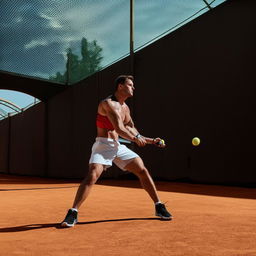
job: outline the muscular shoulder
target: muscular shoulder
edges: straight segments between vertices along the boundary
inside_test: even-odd
[[[100,114],[107,115],[105,114],[109,111],[118,111],[120,107],[120,104],[118,102],[114,101],[110,98],[107,98],[103,100],[99,103],[98,111]]]

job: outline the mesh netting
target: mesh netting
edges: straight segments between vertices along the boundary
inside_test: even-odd
[[[62,83],[74,83],[94,73],[121,58],[129,54],[130,12],[130,1],[126,0],[36,0],[32,1],[26,0],[0,0],[0,46],[0,69],[25,75],[49,79]],[[135,17],[134,21],[135,49],[139,49],[153,39],[167,32],[191,16],[200,14],[208,10],[203,0],[134,0]],[[225,0],[216,0],[214,4],[223,2]]]

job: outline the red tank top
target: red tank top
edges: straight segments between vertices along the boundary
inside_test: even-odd
[[[109,130],[114,130],[114,128],[112,124],[109,120],[107,116],[104,116],[98,113],[97,115],[96,122],[96,126],[100,128],[103,128]]]

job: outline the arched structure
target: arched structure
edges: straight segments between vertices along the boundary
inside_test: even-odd
[[[21,108],[12,102],[4,99],[2,98],[0,98],[0,105],[4,105],[6,107],[10,108],[16,112],[18,113],[18,112],[22,111],[22,108]]]
[[[2,118],[6,118],[4,117],[8,115],[8,113],[6,111],[1,108],[0,109],[0,121]]]
[[[0,82],[1,80],[0,89],[2,89],[13,90],[25,93],[37,98],[38,99],[42,101],[46,101],[49,98],[57,94],[66,89],[66,85],[62,85],[49,81],[43,80],[43,79],[27,77],[15,74],[15,73],[0,71]]]

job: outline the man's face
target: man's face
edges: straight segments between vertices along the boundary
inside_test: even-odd
[[[133,92],[135,88],[134,89],[133,81],[129,79],[126,79],[126,80],[122,86],[120,87],[122,87],[122,91],[129,97],[132,97],[133,96]]]

